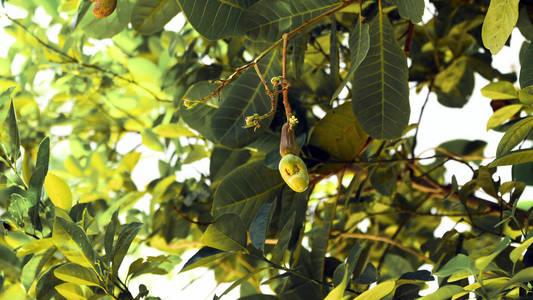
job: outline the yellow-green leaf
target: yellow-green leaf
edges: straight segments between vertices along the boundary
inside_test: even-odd
[[[377,285],[371,289],[364,292],[354,299],[355,300],[373,300],[380,299],[385,296],[392,292],[395,286],[395,281],[393,280],[388,280]]]
[[[510,260],[514,263],[516,263],[522,255],[523,252],[532,244],[533,244],[533,237],[525,241],[520,245],[511,251],[510,255],[509,256]]]
[[[507,81],[499,81],[490,83],[481,89],[481,94],[485,97],[496,100],[514,99],[518,98],[518,94],[517,90],[511,82]]]
[[[78,285],[73,283],[61,283],[63,284],[56,285],[55,288],[58,293],[67,299],[72,300],[83,300],[87,299],[87,298],[84,291],[81,286]]]
[[[176,124],[163,124],[158,126],[153,129],[153,132],[158,135],[165,138],[191,137],[197,136],[193,133],[193,132],[184,126]]]
[[[63,255],[70,261],[86,267],[91,268],[95,260],[95,253],[83,229],[76,224],[66,219],[60,217],[56,217],[53,227],[53,232],[52,237],[54,244]]]
[[[81,285],[96,286],[100,286],[98,277],[94,270],[84,267],[74,263],[67,263],[60,266],[54,270],[55,277],[67,282]]]
[[[521,102],[525,104],[533,104],[533,85],[523,88],[519,91],[519,95],[518,97],[520,101]]]
[[[44,186],[47,194],[52,202],[55,206],[65,210],[69,210],[72,206],[73,197],[70,189],[66,182],[59,177],[50,172],[45,176]]]
[[[495,111],[493,115],[491,116],[487,122],[487,128],[486,126],[487,131],[502,124],[503,123],[521,110],[523,106],[522,104],[511,104],[513,105],[508,105],[501,108]]]
[[[502,49],[516,24],[519,14],[518,8],[519,0],[491,0],[482,28],[482,38],[484,46],[490,50],[493,55],[497,54]]]
[[[37,239],[25,244],[21,247],[19,248],[17,252],[17,256],[22,257],[27,255],[36,253],[42,251],[47,250],[54,246],[52,238],[45,238],[41,239]]]
[[[151,130],[147,128],[141,132],[143,144],[152,150],[160,152],[164,152],[165,149],[164,146],[157,135]]]

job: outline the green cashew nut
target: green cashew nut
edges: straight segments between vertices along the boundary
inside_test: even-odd
[[[296,192],[303,192],[307,189],[309,182],[309,177],[307,169],[305,164],[301,158],[293,154],[285,154],[282,158],[279,164],[279,170],[283,179],[290,188]]]

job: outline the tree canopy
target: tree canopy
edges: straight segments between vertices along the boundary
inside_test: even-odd
[[[5,58],[0,58],[0,233],[0,299],[158,299],[158,291],[130,284],[132,279],[148,274],[169,274],[181,262],[184,251],[196,250],[180,272],[204,266],[213,270],[218,283],[233,283],[216,300],[238,287],[241,299],[467,299],[471,293],[478,299],[530,299],[533,295],[533,236],[531,222],[532,199],[521,197],[525,187],[533,185],[533,0],[431,0],[431,15],[424,22],[425,0],[1,0],[0,14],[6,32],[14,38]],[[420,121],[411,124],[410,88],[436,96],[440,104],[460,110],[471,98],[475,85],[475,73],[491,82],[480,90],[494,112],[485,127],[502,134],[496,153],[486,153],[483,136],[476,140],[455,139],[435,146],[433,156],[416,147]],[[526,39],[520,50],[520,69],[506,74],[492,66],[493,56],[506,47],[512,34],[520,34]],[[471,178],[465,182],[444,179],[449,161],[456,161],[471,169]],[[159,177],[140,187],[131,178],[137,168],[157,170]],[[196,178],[180,179],[203,158],[209,158],[209,169]],[[468,226],[468,230],[453,228],[440,237],[433,234],[443,219]],[[164,255],[143,257],[135,250],[142,246],[158,249]],[[512,168],[512,180],[504,182],[494,174],[498,168]],[[163,156],[156,165],[143,165],[142,158],[158,151]],[[423,297],[418,294],[430,282],[437,282],[438,290]],[[185,25],[176,31],[166,24],[184,18]],[[138,255],[130,265],[122,264],[127,255]],[[149,201],[146,210],[135,205],[140,201]],[[130,147],[120,146],[126,141],[140,141]],[[94,47],[103,38],[107,47]]]

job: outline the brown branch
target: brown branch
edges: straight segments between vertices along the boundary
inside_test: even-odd
[[[407,34],[406,41],[404,45],[404,52],[406,56],[407,57],[408,57],[411,49],[411,46],[413,38],[414,28],[414,24],[411,22],[409,22],[408,28],[406,34]]]
[[[176,213],[181,217],[187,221],[198,225],[205,226],[216,223],[214,221],[212,222],[202,222],[196,221],[192,219],[178,209],[177,206],[173,205],[173,208]]]

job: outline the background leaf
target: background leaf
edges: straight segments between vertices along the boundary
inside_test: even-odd
[[[424,13],[425,5],[424,0],[398,0],[397,4],[399,13],[402,18],[409,19],[414,23],[418,23],[422,21],[422,17]]]
[[[238,215],[232,214],[225,214],[216,219],[215,224],[210,224],[202,236],[201,241],[207,246],[224,251],[237,251],[245,249],[246,245],[246,228]]]
[[[132,8],[131,17],[131,21],[133,28],[142,34],[148,35],[156,32],[162,30],[165,25],[176,15],[181,11],[176,0],[137,0]]]

